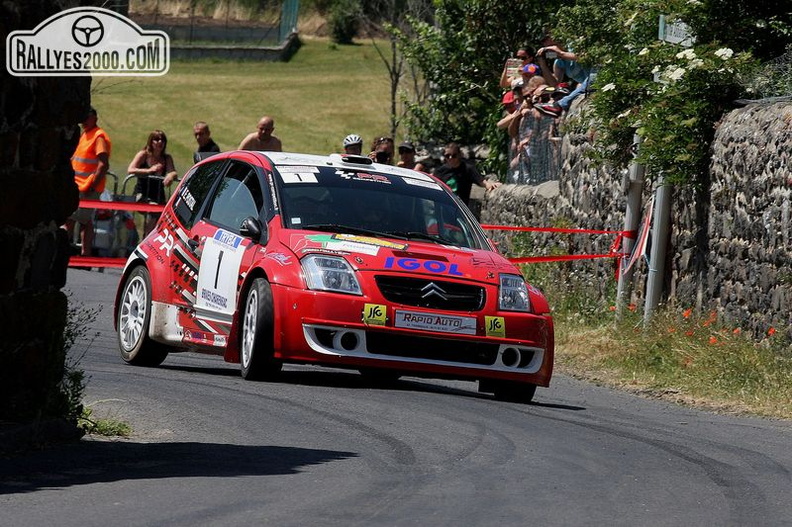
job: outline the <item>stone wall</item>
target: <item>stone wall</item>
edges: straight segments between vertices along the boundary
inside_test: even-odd
[[[68,259],[68,245],[65,231],[59,227],[77,207],[78,196],[70,161],[79,137],[79,122],[90,104],[90,78],[12,77],[3,66],[0,76],[0,176],[3,189],[0,196],[0,353],[0,420],[24,420],[58,414],[64,403],[58,387],[64,368],[63,335],[68,302],[61,289],[65,282]],[[27,2],[5,2],[0,5],[0,41],[4,49],[8,32],[18,29],[30,29],[52,14],[78,4],[51,0],[31,0]]]
[[[672,222],[663,302],[682,308],[695,307],[700,313],[717,312],[722,323],[752,332],[756,337],[764,336],[771,327],[790,336],[792,321],[792,255],[790,251],[790,199],[792,190],[792,102],[779,102],[765,105],[754,104],[731,112],[719,124],[713,145],[709,188],[675,188],[673,193]],[[534,187],[506,185],[482,199],[480,213],[481,223],[543,227],[557,226],[599,230],[620,230],[624,229],[625,193],[625,172],[595,165],[586,155],[591,148],[590,136],[578,133],[566,133],[562,148],[563,164],[558,181]],[[558,253],[581,254],[607,254],[614,237],[609,235],[582,235],[528,234],[531,255]],[[603,303],[615,288],[613,262],[606,260],[582,260],[565,264],[564,279],[583,287],[587,294],[601,295]],[[647,264],[640,261],[633,284],[631,301],[642,307]],[[507,255],[515,250],[513,235],[495,233]],[[648,176],[643,200],[646,204],[655,188]]]

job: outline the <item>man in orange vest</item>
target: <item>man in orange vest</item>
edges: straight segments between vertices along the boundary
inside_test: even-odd
[[[105,177],[109,168],[109,158],[111,150],[111,140],[105,131],[97,126],[97,113],[94,108],[90,108],[87,116],[82,123],[82,131],[77,148],[71,160],[73,169],[75,173],[75,181],[80,192],[80,200],[87,199],[99,199],[101,193],[105,188]],[[67,231],[71,234],[75,220],[80,224],[81,256],[91,256],[92,248],[94,231],[92,219],[93,209],[78,209],[70,218],[66,225]]]

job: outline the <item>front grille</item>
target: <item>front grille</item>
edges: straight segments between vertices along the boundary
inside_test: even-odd
[[[495,344],[427,337],[394,334],[372,331],[366,331],[366,346],[369,353],[373,354],[461,363],[490,366],[494,364],[497,358],[499,346]]]
[[[477,311],[482,309],[487,296],[483,287],[452,282],[406,277],[379,275],[374,278],[381,293],[388,301],[405,305],[434,309],[454,311]]]

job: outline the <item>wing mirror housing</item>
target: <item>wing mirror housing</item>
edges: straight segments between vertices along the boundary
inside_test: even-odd
[[[259,243],[267,243],[268,232],[266,228],[259,219],[252,216],[247,216],[242,222],[240,228],[240,234],[253,240]]]

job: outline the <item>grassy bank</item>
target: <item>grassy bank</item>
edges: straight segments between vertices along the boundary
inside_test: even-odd
[[[603,312],[599,323],[586,322],[574,314],[557,315],[557,365],[559,370],[573,376],[642,395],[723,412],[747,413],[769,417],[792,419],[792,353],[789,343],[773,330],[757,341],[743,334],[740,328],[726,327],[718,324],[714,313],[696,315],[689,309],[679,310],[665,309],[658,312],[651,325],[645,328],[640,313],[632,313],[617,324],[613,312]]]
[[[289,63],[252,62],[178,61],[173,63],[167,75],[153,78],[108,78],[95,80],[92,87],[92,104],[98,109],[100,125],[109,133],[113,143],[111,170],[122,177],[135,153],[143,147],[150,131],[161,128],[168,135],[168,150],[173,155],[178,173],[183,174],[191,165],[195,143],[191,125],[197,120],[208,121],[213,137],[224,150],[235,149],[246,134],[254,130],[259,118],[264,114],[274,116],[276,127],[275,134],[282,140],[285,150],[324,154],[341,150],[341,141],[348,133],[358,133],[368,144],[374,136],[386,134],[389,127],[388,79],[381,60],[371,43],[337,47],[324,40],[306,40],[303,46]]]

